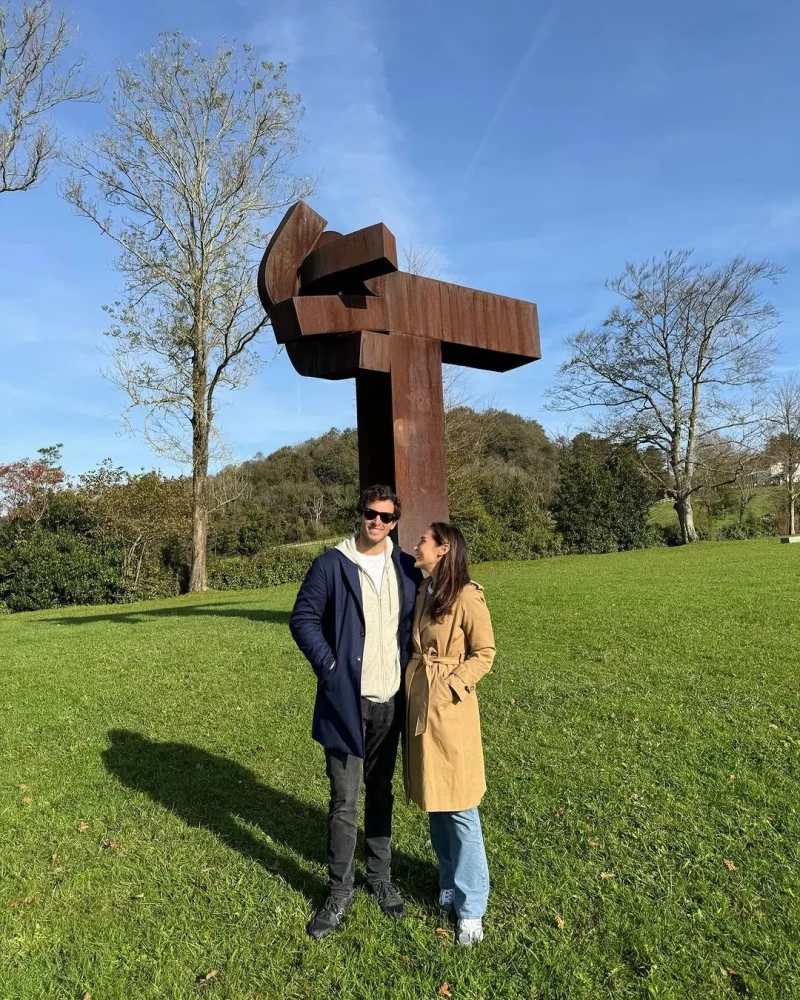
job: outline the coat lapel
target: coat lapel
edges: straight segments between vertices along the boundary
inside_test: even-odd
[[[402,606],[403,614],[406,615],[413,611],[416,597],[416,589],[413,581],[405,571],[401,559],[401,550],[395,544],[391,556],[402,592]]]
[[[360,618],[364,623],[364,613],[363,609],[361,585],[358,568],[348,559],[344,556],[340,554],[340,562],[342,567],[342,571],[347,585],[350,590],[355,601]]]
[[[424,578],[419,587],[414,614],[414,627],[413,638],[418,648],[422,651],[421,637],[421,633],[429,618],[427,610],[424,606],[426,600],[427,588],[429,584],[428,578]]]

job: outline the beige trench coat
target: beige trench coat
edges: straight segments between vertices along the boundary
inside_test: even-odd
[[[495,655],[493,629],[481,586],[473,583],[464,588],[448,614],[439,622],[432,621],[427,611],[429,579],[421,584],[417,599],[412,634],[413,648],[405,676],[406,706],[406,724],[404,744],[404,776],[407,797],[427,811],[462,811],[478,805],[486,789],[478,704],[475,689],[476,682],[490,671]]]

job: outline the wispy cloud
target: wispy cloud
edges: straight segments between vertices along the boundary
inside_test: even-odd
[[[435,213],[422,180],[404,154],[405,137],[386,78],[383,57],[376,42],[375,7],[362,0],[279,0],[270,7],[269,18],[252,25],[248,39],[275,59],[290,62],[290,85],[301,93],[307,112],[303,127],[308,140],[306,159],[319,181],[315,207],[329,218],[331,226],[345,232],[383,220],[394,233],[401,245],[430,241],[436,226]]]
[[[549,35],[563,0],[550,0],[529,44],[519,61],[498,103],[494,113],[488,123],[465,170],[461,184],[465,186],[485,151],[492,133],[494,129],[525,75],[533,57]]]
[[[699,248],[720,252],[777,255],[783,255],[800,250],[800,194],[780,200],[771,200],[739,211],[737,220],[730,224],[724,224],[711,228],[696,244]]]

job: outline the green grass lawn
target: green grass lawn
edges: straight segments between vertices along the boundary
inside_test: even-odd
[[[436,876],[423,813],[397,800],[395,875],[411,903],[407,920],[391,925],[362,891],[341,932],[317,944],[305,935],[305,922],[325,892],[324,837],[326,790],[322,751],[309,737],[314,678],[287,633],[294,588],[192,596],[138,605],[43,612],[0,619],[0,780],[0,996],[5,1000],[149,1000],[153,998],[370,998],[433,998],[445,983],[452,998],[778,998],[800,997],[800,787],[798,583],[800,548],[769,540],[476,567],[494,616],[499,651],[495,671],[480,685],[489,790],[482,808],[493,883],[485,942],[472,951],[456,949],[436,906]]]

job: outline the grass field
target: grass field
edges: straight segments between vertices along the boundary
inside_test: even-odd
[[[435,906],[436,877],[423,814],[397,801],[395,875],[411,903],[408,920],[391,925],[363,892],[340,933],[314,944],[303,927],[324,892],[325,781],[322,754],[309,735],[314,678],[290,640],[286,623],[295,588],[194,596],[138,605],[27,614],[0,619],[0,781],[0,999],[5,1000],[91,1000],[333,998],[559,998],[791,998],[800,996],[800,755],[798,674],[800,548],[769,540],[476,567],[495,619],[499,651],[495,671],[480,684],[489,786],[483,813],[493,884],[486,941],[472,951],[456,949]]]

